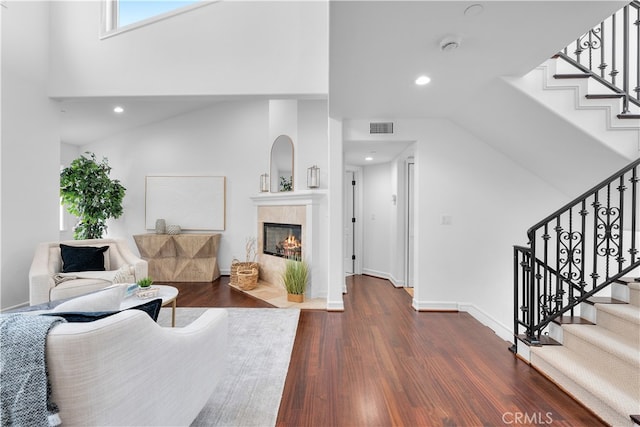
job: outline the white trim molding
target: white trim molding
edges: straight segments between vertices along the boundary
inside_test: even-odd
[[[419,301],[414,298],[412,304],[413,308],[418,311],[448,311],[455,312],[460,311],[458,307],[458,303],[454,302],[438,301]]]
[[[459,306],[460,310],[468,313],[478,321],[491,329],[502,339],[511,343],[513,343],[513,332],[507,327],[493,318],[485,312],[473,304],[469,303],[460,303]]]
[[[413,308],[418,311],[460,312],[467,312],[478,321],[491,329],[502,339],[513,344],[513,332],[507,327],[473,304],[469,303],[464,303],[449,301],[419,301],[414,298],[412,304]]]

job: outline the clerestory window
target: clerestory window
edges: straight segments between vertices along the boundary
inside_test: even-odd
[[[211,0],[103,0],[104,7],[103,8],[102,37],[106,37],[146,25],[193,9],[211,3]]]

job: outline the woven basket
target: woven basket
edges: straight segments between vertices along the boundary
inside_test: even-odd
[[[241,262],[235,259],[232,262],[230,269],[230,284],[238,286],[238,277],[237,272],[240,270],[246,270],[254,268],[258,270],[259,266],[257,262]]]
[[[258,279],[258,268],[252,268],[250,269],[242,269],[238,270],[237,274],[238,280],[238,287],[243,290],[250,290],[254,289],[257,285]]]

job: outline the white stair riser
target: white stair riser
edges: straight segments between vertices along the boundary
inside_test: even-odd
[[[584,319],[589,321],[590,322],[595,324],[597,319],[597,315],[595,307],[591,304],[585,303],[581,303],[580,306],[580,316]]]
[[[616,283],[611,284],[611,297],[620,301],[629,302],[630,300],[630,291],[628,286]]]
[[[630,286],[628,287],[629,291],[629,303],[632,305],[640,307],[640,288],[636,288],[635,286]]]
[[[640,366],[633,366],[627,361],[619,359],[610,353],[594,344],[584,340],[568,331],[564,331],[564,346],[569,349],[579,354],[588,354],[594,365],[594,369],[604,370],[615,382],[621,389],[640,400],[640,370]]]
[[[548,327],[549,337],[561,344],[563,344],[563,335],[564,329],[558,324],[551,322]]]

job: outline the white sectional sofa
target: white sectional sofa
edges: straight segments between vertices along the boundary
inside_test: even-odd
[[[42,243],[37,246],[29,273],[30,305],[36,305],[56,300],[74,297],[105,288],[115,282],[123,283],[136,281],[148,275],[148,263],[133,253],[124,239],[89,239]],[[63,267],[60,244],[70,246],[99,247],[108,246],[108,250],[104,254],[104,271],[84,271],[68,273],[62,273]],[[123,275],[131,276],[126,280],[122,280]],[[120,275],[120,280],[115,279]]]

